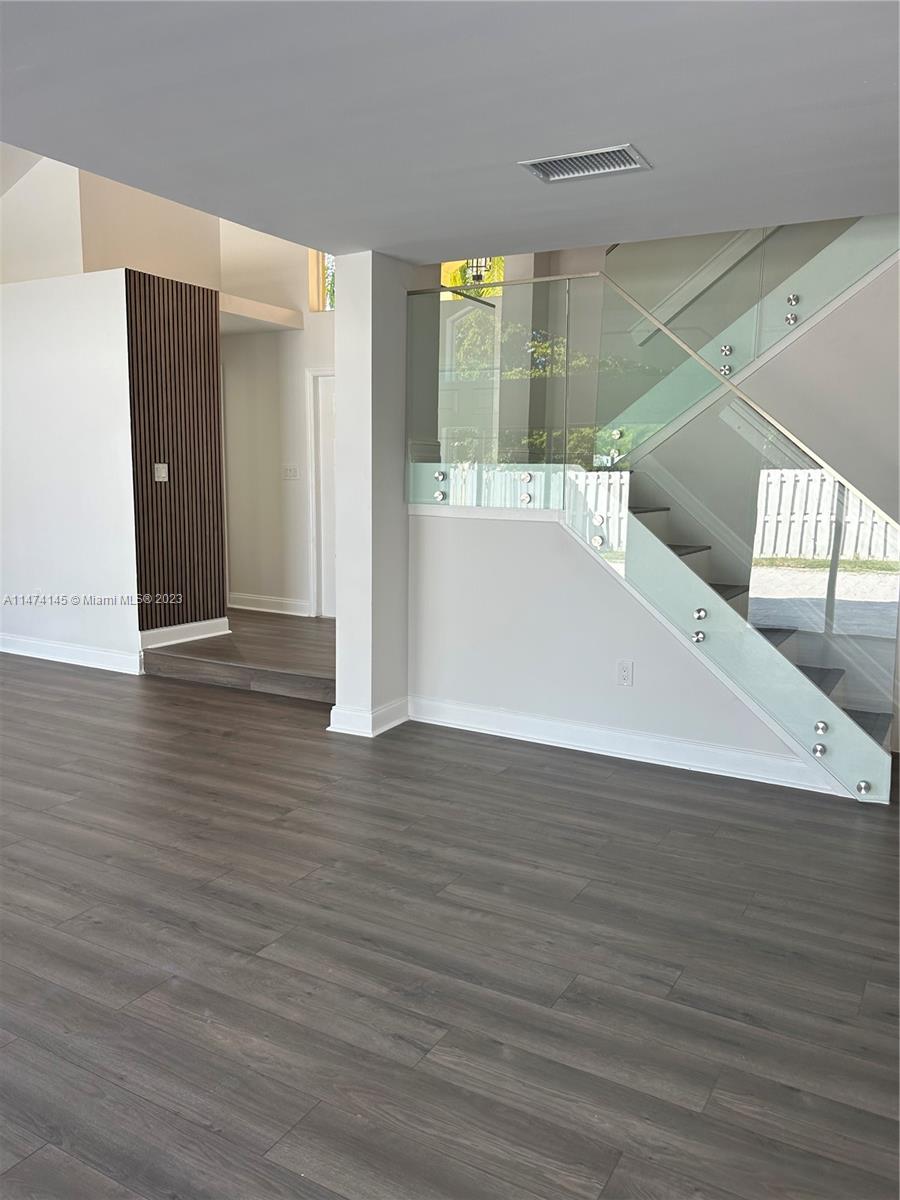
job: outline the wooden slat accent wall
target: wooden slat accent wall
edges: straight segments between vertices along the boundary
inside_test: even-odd
[[[226,600],[219,355],[218,292],[126,269],[126,286],[137,553],[138,592],[150,596],[182,594],[182,604],[142,603],[139,609],[139,629],[146,630],[224,617]],[[169,482],[154,483],[154,463],[168,463]]]

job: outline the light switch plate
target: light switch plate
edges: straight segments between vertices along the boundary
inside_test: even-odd
[[[169,482],[169,469],[167,463],[154,463],[153,470],[153,477],[155,482]]]
[[[284,480],[295,480],[299,479],[300,472],[299,471],[299,467],[295,465],[287,465],[283,467],[283,474],[282,476]]]

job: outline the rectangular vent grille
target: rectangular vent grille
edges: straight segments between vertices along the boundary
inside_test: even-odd
[[[649,164],[631,143],[617,146],[581,152],[552,158],[524,161],[519,163],[543,182],[550,183],[651,168]]]

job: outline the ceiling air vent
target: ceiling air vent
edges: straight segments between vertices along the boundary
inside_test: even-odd
[[[519,163],[543,182],[551,183],[651,168],[649,164],[631,143],[544,159],[524,161]]]

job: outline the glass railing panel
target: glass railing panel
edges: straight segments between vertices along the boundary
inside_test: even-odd
[[[604,270],[629,295],[664,325],[670,325],[684,313],[693,312],[695,317],[682,323],[683,335],[697,349],[759,299],[759,267],[755,279],[743,269],[743,264],[772,230],[765,228],[751,229],[620,244],[606,253]],[[743,285],[730,284],[728,291],[737,297],[739,307],[719,316],[714,312],[705,312],[700,302],[714,284],[731,272]],[[635,323],[636,339],[652,336],[653,324]],[[692,336],[690,330],[697,322],[700,326]]]
[[[883,749],[891,725],[900,591],[900,533],[893,523],[752,406],[737,398],[718,400],[658,446],[620,461],[619,469],[631,467],[631,494],[634,504],[656,503],[668,508],[668,542],[709,546],[703,557],[707,580],[733,599],[732,608],[794,668],[840,708]],[[685,558],[688,567],[699,560]]]
[[[570,467],[566,498],[566,517],[569,527],[664,619],[675,632],[689,642],[720,676],[734,684],[744,696],[815,763],[828,770],[847,793],[875,802],[888,803],[890,783],[890,758],[879,742],[787,658],[716,589],[716,584],[703,578],[626,508],[636,497],[627,471],[589,472]]]
[[[895,252],[899,246],[895,216],[811,222],[689,238],[619,246],[607,256],[606,273],[654,318],[713,364],[729,366],[736,372]],[[658,326],[647,319],[637,319],[632,334],[640,344],[659,335]],[[731,346],[730,354],[721,355],[721,346]]]
[[[530,492],[524,487],[514,495],[519,466],[534,474],[531,503],[551,506],[552,481],[546,467],[566,461],[567,282],[563,281],[494,285],[410,295],[408,305],[407,393],[408,497],[416,503],[439,503],[435,474],[452,467],[452,503],[510,507]]]
[[[410,463],[408,467],[408,503],[471,507],[562,510],[565,470],[563,464],[498,464],[467,462]]]
[[[756,350],[757,355],[763,353],[897,252],[900,241],[897,215],[861,218],[851,222],[821,222],[783,227],[763,245],[762,279]],[[814,254],[809,256],[787,273],[782,270],[785,262],[794,260],[818,244],[810,237],[821,236],[835,229],[840,231]]]
[[[756,354],[758,311],[766,247],[777,232],[771,229],[757,229],[740,236],[732,244],[738,257],[720,274],[715,274],[721,264],[718,260],[705,266],[692,281],[695,295],[676,312],[668,316],[664,309],[653,314],[663,318],[664,326],[717,368],[724,366],[734,374],[750,363]],[[654,336],[666,336],[657,328]]]
[[[717,278],[709,280],[708,287],[677,313],[667,317],[663,306],[654,313],[672,333],[680,337],[712,365],[734,375],[849,288],[898,250],[897,217],[877,217],[804,223],[748,232],[748,252]]]
[[[766,636],[776,636],[781,652],[792,661],[813,669],[815,679],[878,744],[885,747],[892,721],[898,614],[900,607],[900,533],[896,525],[825,469],[772,469],[761,472],[757,502],[757,525],[750,580],[749,621]]]
[[[635,322],[641,319],[641,312],[606,279],[593,277],[569,280],[569,329],[584,331],[578,344],[573,343],[568,362],[568,413],[571,430],[579,430],[578,454],[569,458],[585,466],[606,467],[654,435],[718,390],[722,382],[702,363],[665,334],[640,343],[634,336]],[[590,427],[594,426],[592,459],[588,463],[585,447]],[[593,326],[593,340],[586,333]]]

